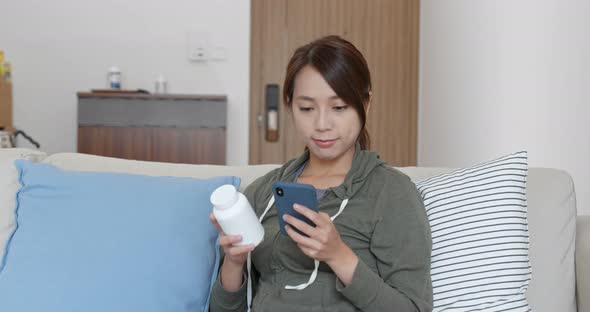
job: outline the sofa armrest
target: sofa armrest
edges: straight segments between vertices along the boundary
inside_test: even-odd
[[[576,252],[576,269],[577,291],[577,296],[578,312],[590,312],[590,215],[577,216]]]

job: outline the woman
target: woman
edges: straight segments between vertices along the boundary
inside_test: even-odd
[[[430,274],[431,236],[421,198],[412,182],[407,176],[385,164],[377,154],[368,151],[370,141],[366,126],[366,116],[371,101],[371,81],[367,64],[363,56],[349,41],[330,35],[298,48],[289,62],[283,88],[284,102],[291,113],[296,131],[307,147],[303,154],[257,180],[247,187],[244,193],[259,216],[265,229],[264,241],[255,248],[251,246],[233,247],[242,238],[223,234],[213,215],[211,219],[221,233],[219,240],[225,254],[219,277],[214,286],[210,301],[211,311],[244,311],[248,309],[248,279],[244,269],[251,251],[251,268],[254,296],[251,309],[257,311],[429,311],[432,307],[432,288]],[[277,212],[273,205],[271,184],[276,181],[294,181],[313,185],[317,190],[319,213],[295,204],[295,210],[312,220],[317,227],[312,227],[290,216],[285,217],[288,236],[280,234]],[[308,237],[298,234],[294,228],[306,233]]]

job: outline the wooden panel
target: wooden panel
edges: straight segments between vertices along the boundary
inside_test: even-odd
[[[12,117],[13,119],[12,89],[12,84],[9,84],[3,81],[3,80],[0,76],[0,128],[8,129],[12,128],[13,124]]]
[[[225,145],[225,129],[191,128],[139,127],[125,127],[79,126],[78,131],[78,152],[103,156],[139,160],[194,164],[225,164],[226,154]]]
[[[287,0],[287,36],[289,39],[287,50],[289,57],[294,53],[297,48],[315,39],[329,35],[339,35],[348,39],[346,35],[352,26],[352,4],[356,1],[346,0],[326,0],[316,1],[312,0],[294,1]],[[286,147],[286,159],[297,157],[303,150],[305,146],[297,136],[295,128],[291,118],[289,117],[284,126],[289,134],[285,139]]]
[[[262,37],[263,33],[262,28],[263,24],[262,17],[264,15],[262,9],[264,3],[260,0],[251,0],[251,28],[250,51],[250,87],[249,106],[249,154],[248,163],[253,164],[262,163],[261,152],[261,145],[264,139],[262,130],[264,124],[263,120],[259,119],[259,115],[263,107],[262,100],[262,86],[263,82],[261,69],[263,60],[262,55]]]
[[[287,38],[285,34],[286,24],[286,0],[252,0],[251,20],[252,24],[251,54],[250,131],[250,163],[283,163],[285,158],[285,143],[284,139],[287,134],[284,126],[286,115],[282,99],[279,100],[279,140],[275,142],[267,142],[265,138],[266,121],[265,110],[265,88],[267,84],[277,84],[281,86],[280,91],[282,95],[282,85],[288,60],[286,49]],[[263,117],[261,127],[258,126],[258,117],[259,113]]]
[[[372,108],[368,120],[369,130],[373,140],[373,149],[379,151],[383,159],[396,166],[407,166],[416,164],[417,98],[417,87],[418,25],[417,21],[419,13],[417,1],[411,0],[387,1],[381,0],[378,6],[369,7],[367,19],[377,21],[370,28],[363,31],[356,28],[351,34],[356,41],[365,35],[366,42],[360,45],[371,69],[374,87]]]
[[[406,15],[408,19],[407,41],[406,52],[409,56],[409,61],[406,68],[408,91],[408,100],[411,104],[409,108],[409,113],[407,129],[408,133],[407,159],[406,163],[402,163],[401,166],[417,166],[418,130],[418,112],[419,64],[419,44],[420,22],[420,0],[406,1],[405,4]]]
[[[297,47],[323,36],[333,34],[342,36],[356,45],[366,58],[372,74],[373,90],[373,99],[367,123],[372,142],[372,150],[378,151],[382,159],[396,166],[405,166],[416,165],[417,133],[418,36],[419,32],[419,0],[377,0],[367,1],[345,0],[286,0],[286,29],[283,37],[287,39],[284,63],[274,65],[274,73],[283,75],[289,58]],[[258,75],[259,67],[254,65],[269,57],[268,53],[276,54],[282,49],[277,45],[270,53],[267,49],[255,49],[262,46],[258,41],[270,31],[274,33],[278,30],[265,22],[267,11],[260,9],[260,3],[265,1],[253,0],[252,16],[259,18],[253,22],[252,35],[252,88],[266,84],[265,75]],[[279,143],[284,145],[285,153],[283,158],[278,161],[274,157],[271,162],[264,153],[258,156],[256,146],[251,146],[251,163],[283,162],[300,154],[303,146],[296,137],[289,115],[281,114],[281,129],[282,137]],[[252,116],[257,115],[258,108],[251,106]],[[253,131],[250,138],[259,137],[260,133]],[[265,73],[272,69],[265,67]],[[281,59],[274,55],[273,59]],[[251,95],[257,91],[252,89]],[[251,118],[251,124],[256,120]]]
[[[367,122],[372,141],[372,150],[378,151],[382,158],[388,162],[399,166],[416,165],[416,134],[417,122],[416,118],[417,96],[417,25],[418,7],[415,0],[383,0],[379,1],[329,0],[320,1],[312,0],[288,1],[288,22],[289,54],[301,45],[319,37],[331,34],[338,34],[355,44],[366,58],[371,71],[373,86],[373,99]],[[295,157],[301,150],[301,144],[295,136],[289,136],[287,147],[287,157]],[[298,23],[304,27],[289,27]],[[289,131],[295,130],[290,126]]]

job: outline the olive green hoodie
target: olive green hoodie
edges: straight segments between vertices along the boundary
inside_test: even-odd
[[[359,259],[350,285],[344,286],[327,264],[320,263],[316,280],[303,290],[284,289],[286,285],[295,285],[306,283],[314,270],[314,260],[304,255],[290,238],[280,233],[276,209],[272,208],[264,216],[262,221],[265,231],[264,241],[252,252],[252,275],[254,294],[251,310],[256,312],[267,311],[289,312],[294,311],[398,311],[432,311],[432,287],[430,275],[431,235],[422,200],[413,183],[407,176],[381,161],[376,153],[360,150],[357,143],[351,169],[340,186],[329,189],[318,204],[319,210],[332,216],[336,214],[343,203],[344,211],[333,221],[343,241],[355,252]],[[303,155],[270,172],[247,187],[244,193],[260,218],[272,197],[271,186],[274,181],[293,181],[297,170],[310,158],[307,150]],[[210,302],[210,311],[247,311],[247,297],[246,274],[241,288],[233,293],[222,288],[219,277],[213,287]]]

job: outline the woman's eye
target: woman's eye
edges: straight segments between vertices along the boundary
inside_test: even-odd
[[[310,107],[299,107],[299,110],[303,112],[307,112],[312,110],[312,108]]]
[[[338,111],[342,111],[348,108],[348,106],[346,105],[338,105],[340,106],[336,106],[335,105],[334,110]]]

